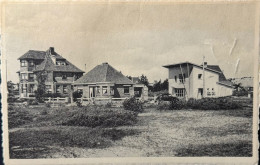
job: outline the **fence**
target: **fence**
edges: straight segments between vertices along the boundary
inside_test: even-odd
[[[59,97],[55,98],[47,97],[49,98],[45,98],[44,100],[45,102],[49,102],[54,103],[52,102],[57,103],[68,103],[69,102],[69,98],[68,97],[62,98]]]

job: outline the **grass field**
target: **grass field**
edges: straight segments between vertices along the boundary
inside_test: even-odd
[[[76,126],[63,124],[69,117],[73,116],[71,108],[63,107],[55,109],[43,107],[41,108],[25,108],[11,107],[9,111],[9,140],[10,158],[19,158],[23,159],[32,158],[64,158],[68,157],[72,158],[79,157],[150,157],[159,156],[163,157],[170,156],[235,156],[252,156],[252,109],[208,111],[196,110],[158,111],[154,108],[147,108],[144,113],[140,113],[136,118],[132,116],[131,122],[125,122],[121,121],[115,126],[106,127],[101,124],[89,127],[85,126]],[[101,119],[106,112],[98,111],[98,113],[86,111],[87,116],[95,114],[94,117],[95,120]],[[113,108],[113,113],[120,117],[124,111],[119,108]]]

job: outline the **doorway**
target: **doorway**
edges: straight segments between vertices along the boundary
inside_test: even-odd
[[[203,88],[198,88],[198,99],[201,99],[203,96]]]
[[[95,91],[96,87],[89,87],[89,94],[90,98],[92,98],[96,97],[96,92]]]

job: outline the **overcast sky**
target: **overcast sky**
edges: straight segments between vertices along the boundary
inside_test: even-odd
[[[6,40],[5,45],[8,64],[8,79],[18,83],[18,76],[16,72],[19,70],[19,63],[18,58],[29,50],[46,50],[50,47],[55,47],[55,51],[74,64],[81,69],[85,71],[85,63],[87,72],[100,63],[107,62],[125,75],[138,76],[146,74],[150,82],[161,79],[167,78],[168,73],[167,69],[162,67],[163,65],[187,61],[201,64],[203,55],[205,55],[207,63],[220,65],[227,78],[234,77],[253,76],[254,26],[255,28],[255,6],[253,3],[225,4],[161,4],[137,3],[125,4],[101,4],[87,3],[89,4],[71,5],[65,4],[61,5],[47,4],[35,5],[25,4],[12,4],[6,5],[5,26],[5,33]],[[235,68],[239,58],[239,68],[236,73]]]

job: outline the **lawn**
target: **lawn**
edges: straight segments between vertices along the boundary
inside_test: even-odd
[[[9,110],[9,128],[10,158],[20,158],[24,159],[33,158],[64,158],[68,157],[72,158],[79,157],[151,157],[158,156],[162,157],[171,156],[176,156],[180,157],[185,156],[244,156],[242,157],[252,156],[252,109],[230,110],[187,110],[165,111],[159,111],[154,108],[146,108],[144,112],[137,115],[131,112],[118,108],[90,107],[84,108],[71,107],[49,108],[44,107],[40,108],[24,108],[12,106]],[[83,120],[88,120],[93,122],[80,122]]]

